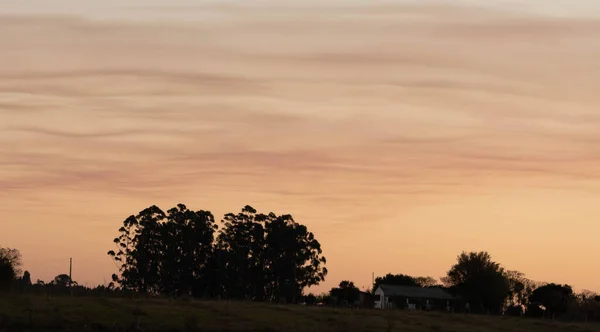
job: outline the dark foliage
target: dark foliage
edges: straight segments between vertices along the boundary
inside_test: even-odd
[[[318,303],[318,297],[312,293],[307,294],[309,295],[304,296],[304,303],[307,305],[314,305]]]
[[[114,241],[115,249],[108,252],[119,269],[112,282],[92,288],[81,286],[65,274],[59,274],[48,284],[38,279],[34,284],[28,271],[21,273],[22,261],[19,250],[0,247],[0,291],[23,292],[52,296],[56,295],[113,297],[169,297],[223,298],[228,299],[343,306],[369,306],[369,295],[361,293],[353,282],[344,280],[327,294],[316,296],[312,294],[302,295],[305,288],[319,284],[327,275],[326,262],[320,244],[306,226],[297,223],[291,215],[261,214],[248,205],[238,213],[225,214],[219,229],[210,211],[190,211],[185,205],[180,204],[166,212],[154,205],[126,219]],[[570,285],[538,283],[527,279],[522,272],[506,270],[486,252],[462,252],[442,280],[444,288],[456,296],[452,305],[470,304],[471,312],[498,314],[567,320],[600,321],[600,296],[588,290],[575,295]],[[415,277],[403,274],[388,274],[375,279],[373,291],[381,284],[427,287],[439,286],[437,280],[430,277]],[[198,324],[193,316],[186,318],[186,327],[196,328]],[[401,307],[405,304],[406,298],[392,296],[392,302]],[[422,308],[426,308],[423,299],[409,299]],[[446,300],[438,305],[436,310],[445,310]]]
[[[539,318],[544,317],[545,313],[544,309],[537,303],[532,303],[527,307],[526,312],[526,316],[528,317],[535,318]]]
[[[534,290],[530,298],[530,302],[543,306],[546,310],[546,315],[549,317],[554,317],[558,315],[566,313],[571,302],[575,301],[575,296],[571,286],[567,285],[552,284],[548,284]]]
[[[394,285],[406,286],[425,287],[430,287],[437,286],[438,284],[437,280],[431,277],[414,277],[409,275],[401,274],[393,274],[389,273],[382,277],[377,277],[373,286],[373,293],[381,284]]]
[[[6,291],[11,289],[16,282],[16,278],[20,275],[22,263],[21,255],[19,251],[16,249],[0,247],[0,291]]]
[[[8,260],[4,258],[0,258],[0,291],[5,291],[10,290],[15,280],[15,271],[12,264]]]
[[[215,224],[213,215],[207,211],[191,211],[183,203],[165,213],[155,205],[127,218],[119,230],[120,236],[114,239],[116,249],[108,252],[119,268],[119,274],[113,276],[113,281],[119,284],[122,289],[135,292],[173,296],[215,297],[261,301],[296,302],[300,299],[303,289],[323,281],[327,273],[320,244],[304,225],[296,223],[290,215],[260,214],[250,206],[246,206],[239,214],[225,214],[221,229]]]
[[[11,248],[0,247],[0,260],[4,261],[12,266],[16,277],[20,276],[22,272],[22,267],[23,263],[21,254],[19,250]]]
[[[355,286],[353,282],[345,280],[341,282],[337,288],[332,288],[330,292],[330,296],[334,299],[336,305],[340,305],[345,306],[354,305],[360,298],[360,290]]]
[[[492,260],[490,255],[486,252],[473,252],[469,253],[463,252],[457,258],[457,262],[448,272],[444,282],[471,304],[471,310],[483,312],[501,313],[505,303],[510,294],[510,285],[502,267],[497,263]]]

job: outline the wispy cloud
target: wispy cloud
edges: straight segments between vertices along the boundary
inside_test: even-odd
[[[281,212],[291,212],[306,220],[336,256],[338,272],[352,270],[339,252],[358,235],[380,240],[402,242],[389,236],[406,228],[417,233],[434,224],[443,243],[444,232],[453,234],[452,222],[478,223],[483,210],[496,211],[498,202],[511,201],[515,212],[509,215],[525,223],[539,213],[550,219],[566,214],[555,205],[546,212],[524,206],[514,192],[552,198],[591,213],[599,212],[592,205],[578,206],[581,195],[600,195],[598,87],[600,76],[595,68],[600,49],[589,41],[600,33],[600,23],[590,20],[536,18],[469,9],[422,6],[377,6],[365,7],[333,6],[316,9],[205,7],[228,19],[172,23],[119,21],[56,17],[0,17],[0,107],[0,208],[9,217],[39,224],[45,216],[55,221],[63,210],[64,223],[94,228],[94,240],[110,239],[119,219],[149,204],[186,202],[223,213],[251,203]],[[494,245],[494,236],[476,230],[476,235]],[[82,252],[91,259],[100,256],[89,247]],[[375,254],[375,246],[352,255]],[[11,221],[10,234],[16,234],[19,224]],[[385,236],[375,230],[386,229]]]

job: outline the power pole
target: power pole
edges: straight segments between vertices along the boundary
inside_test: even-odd
[[[69,279],[69,288],[71,297],[73,296],[72,283],[72,258],[70,258],[70,262]]]

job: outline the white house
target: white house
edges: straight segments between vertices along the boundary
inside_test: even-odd
[[[381,309],[392,308],[401,306],[405,308],[413,310],[420,309],[433,309],[435,308],[448,310],[451,307],[454,297],[439,287],[433,287],[427,288],[411,286],[385,285],[381,285],[375,290],[374,297],[374,308]]]

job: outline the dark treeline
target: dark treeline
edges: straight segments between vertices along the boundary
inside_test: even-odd
[[[415,277],[403,274],[388,274],[382,277],[376,277],[371,294],[382,284],[421,287],[440,287],[456,297],[460,306],[455,310],[464,312],[465,304],[469,304],[469,312],[484,314],[498,314],[514,316],[541,317],[556,319],[588,321],[600,321],[600,294],[585,290],[579,293],[575,293],[571,286],[545,282],[538,282],[528,279],[522,272],[504,269],[499,263],[493,261],[490,255],[486,252],[463,252],[457,257],[457,261],[439,281],[431,277]],[[323,302],[338,305],[343,304],[350,305],[357,302],[360,292],[353,282],[345,280],[327,294],[319,297]],[[400,298],[398,303],[393,304],[397,307],[402,308],[406,305]]]
[[[38,280],[33,284],[30,273],[24,270],[19,250],[0,247],[0,291],[14,291],[38,294],[58,294],[112,296],[151,296],[243,300],[347,306],[374,307],[363,302],[381,285],[400,285],[418,287],[440,287],[455,297],[462,308],[468,302],[471,313],[540,317],[569,320],[600,321],[600,295],[590,291],[574,292],[571,286],[530,280],[521,272],[507,269],[493,260],[487,252],[462,252],[443,278],[421,277],[392,273],[375,278],[371,289],[360,291],[352,281],[344,280],[327,294],[316,296],[312,294],[303,295],[304,289],[321,283],[327,275],[326,262],[319,243],[311,232],[288,215],[262,214],[247,205],[241,212],[226,214],[218,225],[210,212],[189,210],[185,205],[180,204],[166,212],[154,205],[126,219],[113,242],[115,248],[107,253],[114,261],[118,270],[110,283],[92,288],[79,285],[66,274],[61,274],[48,283]],[[401,309],[405,304],[399,301],[393,305]]]
[[[219,298],[262,301],[297,302],[304,288],[319,284],[327,274],[320,244],[306,227],[294,221],[291,215],[261,214],[248,205],[238,214],[226,214],[219,229],[210,211],[191,211],[181,204],[165,212],[154,205],[126,219],[119,231],[119,235],[114,241],[116,248],[108,253],[119,267],[119,274],[113,275],[113,280],[123,290],[139,293],[159,294],[170,296],[189,296],[201,298]]]
[[[31,274],[27,271],[22,272],[22,258],[21,254],[17,249],[0,247],[0,292],[12,291],[43,294],[52,293],[66,293],[70,291],[76,291],[79,293],[88,292],[93,290],[79,285],[75,282],[66,274],[57,275],[54,279],[47,283],[39,279],[33,284]],[[114,283],[106,287],[102,287],[108,290],[115,290]],[[99,290],[101,286],[94,289]]]
[[[217,225],[212,214],[206,210],[194,211],[181,204],[165,212],[155,205],[125,219],[114,241],[115,249],[108,252],[118,268],[110,283],[92,288],[81,286],[64,273],[48,283],[40,280],[32,284],[29,272],[21,273],[22,263],[20,253],[15,249],[1,249],[0,258],[0,290],[13,290],[47,294],[71,293],[77,295],[130,296],[140,295],[174,297],[212,298],[261,301],[273,301],[281,303],[295,303],[300,302],[304,288],[319,284],[327,276],[326,261],[322,254],[321,245],[307,227],[294,221],[291,215],[261,214],[248,205],[238,214],[229,213],[224,216],[221,225]]]

